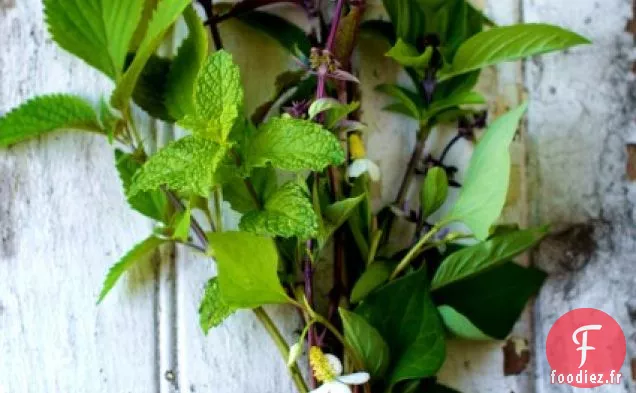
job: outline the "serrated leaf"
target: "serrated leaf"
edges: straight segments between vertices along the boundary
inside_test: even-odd
[[[307,239],[316,236],[318,229],[318,221],[307,192],[303,187],[294,182],[288,182],[282,186],[271,195],[266,202],[263,210],[249,212],[242,217],[239,226],[241,230],[262,235],[289,237],[297,237],[301,239]]]
[[[128,202],[133,209],[146,216],[160,222],[164,222],[167,209],[167,201],[163,192],[159,191],[139,192],[134,196],[128,198]],[[136,155],[124,152],[116,148],[115,153],[116,166],[126,195],[128,195],[133,177],[142,166],[143,162],[143,157],[136,157]]]
[[[211,254],[216,260],[218,267],[218,279],[221,296],[230,308],[254,308],[266,304],[276,304],[287,303],[289,299],[279,280],[277,272],[278,264],[278,254],[274,241],[270,238],[244,232],[208,233],[211,250]]]
[[[228,52],[221,50],[209,56],[197,77],[195,86],[194,101],[195,112],[188,114],[179,122],[180,126],[191,130],[195,135],[221,142],[225,142],[229,135],[239,114],[243,101],[243,90],[240,77],[240,71],[237,65],[233,62],[232,57]]]
[[[133,61],[124,74],[122,78],[118,83],[111,99],[111,104],[118,109],[123,109],[132,95],[138,80],[148,61],[160,45],[169,29],[176,21],[186,7],[190,4],[190,0],[161,0],[157,6],[150,21],[144,38],[140,44]]]
[[[189,6],[185,10],[183,15],[189,32],[188,35],[179,48],[177,53],[172,62],[170,70],[167,77],[166,87],[165,102],[169,114],[175,119],[179,120],[189,113],[194,113],[195,109],[194,102],[194,92],[197,76],[206,59],[208,51],[208,36],[205,27],[193,7]]]
[[[223,185],[223,196],[226,201],[230,203],[231,207],[239,213],[246,213],[253,210],[257,210],[259,206],[250,193],[246,186],[245,179],[239,176],[233,176],[231,181]],[[255,168],[251,173],[249,179],[261,205],[277,190],[277,178],[276,171],[271,167]]]
[[[218,326],[227,318],[236,311],[226,303],[222,298],[218,283],[218,277],[211,278],[206,285],[205,290],[199,309],[199,319],[200,327],[207,336],[209,330]]]
[[[92,66],[103,72],[114,80],[118,80],[121,75],[129,45],[142,14],[144,0],[44,0],[44,10],[49,30],[53,38],[61,47],[82,59]]]
[[[29,100],[0,118],[0,146],[5,146],[27,140],[49,132],[61,129],[78,129],[102,133],[102,129],[94,110],[88,102],[77,96],[58,94],[37,97]]]
[[[497,119],[487,130],[474,151],[458,199],[449,215],[450,219],[462,221],[472,230],[476,237],[483,240],[488,237],[490,227],[500,215],[504,205],[507,192],[510,173],[510,159],[509,146],[515,135],[520,120],[527,108],[527,104],[524,104]]]
[[[132,38],[129,46],[129,50],[136,51],[144,38],[150,21],[157,6],[159,0],[144,0],[144,5],[141,17]]]
[[[465,316],[453,308],[447,305],[438,306],[438,311],[443,319],[444,324],[451,333],[460,338],[464,339],[480,341],[484,341],[495,340],[483,332],[477,327]]]
[[[155,250],[162,244],[166,242],[166,240],[152,236],[138,244],[131,250],[116,264],[112,266],[108,273],[99,296],[97,304],[101,303],[109,292],[115,285],[121,276],[134,265],[143,261]]]
[[[424,102],[419,94],[408,89],[400,86],[389,84],[382,84],[377,86],[375,90],[391,96],[399,101],[398,104],[401,104],[401,107],[394,104],[383,109],[399,112],[419,120],[421,114],[421,110],[424,106]]]
[[[432,281],[431,285],[433,290],[437,289],[476,274],[483,270],[490,268],[500,263],[506,262],[537,244],[547,233],[546,228],[535,228],[531,229],[513,232],[491,238],[491,239],[465,248],[450,255],[444,259],[437,271]]]
[[[266,12],[253,11],[237,17],[238,19],[250,27],[259,30],[276,41],[284,48],[288,50],[292,55],[297,56],[301,54],[308,56],[312,45],[309,40],[306,33],[299,27],[290,22],[286,19]]]
[[[130,198],[142,191],[158,190],[162,186],[166,186],[172,190],[185,193],[189,193],[206,197],[209,193],[210,188],[215,184],[214,177],[217,166],[226,153],[226,149],[209,140],[192,136],[188,136],[172,142],[152,156],[148,160],[134,178],[128,194]]]
[[[389,348],[386,342],[377,330],[372,326],[362,317],[343,308],[339,308],[339,312],[342,320],[344,333],[345,341],[358,352],[364,365],[364,369],[374,378],[378,379],[384,376],[389,366],[390,358]]]
[[[526,57],[564,49],[574,46],[591,43],[589,40],[575,33],[556,26],[544,24],[521,24],[512,26],[496,27],[473,36],[462,44],[455,55],[451,67],[439,73],[439,80],[445,80],[451,77],[502,62],[517,60]]]
[[[338,165],[344,162],[344,153],[337,138],[332,133],[315,123],[305,120],[289,118],[277,118],[271,119],[260,127],[258,132],[250,139],[245,156],[247,167],[263,167],[269,163],[276,168],[294,171],[299,171],[309,169],[316,171],[322,171],[327,165]]]
[[[435,212],[442,206],[446,199],[448,191],[448,179],[445,169],[438,167],[432,167],[427,173],[420,192],[420,203],[423,218],[426,218]]]
[[[356,197],[344,199],[328,206],[324,210],[324,214],[325,220],[323,220],[320,230],[319,237],[319,242],[323,245],[332,236],[334,232],[344,224],[355,211],[362,201],[366,199],[366,194],[361,194]]]
[[[417,49],[411,45],[405,42],[400,37],[398,40],[394,46],[385,54],[385,56],[392,58],[404,67],[410,67],[421,70],[427,67],[433,54],[433,48],[429,46],[426,49],[422,54]]]
[[[379,287],[388,280],[391,274],[396,267],[396,263],[391,261],[374,261],[369,265],[356,282],[352,290],[350,298],[351,303],[358,303],[364,299],[369,294]]]

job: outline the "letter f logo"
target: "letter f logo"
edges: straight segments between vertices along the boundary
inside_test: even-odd
[[[585,364],[586,360],[587,350],[595,350],[596,348],[587,345],[588,341],[588,330],[601,330],[602,325],[585,325],[575,330],[572,336],[572,339],[574,343],[581,346],[577,348],[577,351],[581,351],[581,362],[578,368],[580,368]],[[582,342],[579,342],[577,335],[582,331]]]

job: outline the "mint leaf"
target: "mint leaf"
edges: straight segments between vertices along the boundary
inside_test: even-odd
[[[210,233],[208,237],[211,248],[211,254],[216,260],[218,267],[218,280],[221,297],[230,308],[254,308],[266,304],[276,304],[287,303],[289,299],[284,289],[281,285],[277,274],[278,262],[278,253],[273,239],[244,232],[224,232],[220,233]]]
[[[133,196],[128,198],[128,202],[133,209],[142,214],[148,217],[161,222],[165,221],[165,215],[167,211],[167,201],[163,192],[159,191],[149,191],[147,192],[140,192]],[[126,153],[116,148],[115,153],[116,167],[123,185],[125,194],[128,195],[132,182],[134,176],[141,167],[145,157],[138,154],[134,154]]]
[[[545,237],[547,233],[546,228],[536,228],[532,229],[517,231],[494,237],[491,239],[462,249],[445,258],[438,269],[431,283],[432,289],[435,290],[444,286],[471,276],[496,265],[511,259],[532,247]]]
[[[170,143],[160,150],[148,160],[134,178],[127,196],[132,197],[143,191],[157,190],[164,185],[175,191],[203,196],[207,196],[211,187],[215,184],[214,177],[217,166],[226,153],[226,149],[211,141],[205,139],[188,136]]]
[[[9,112],[0,118],[0,146],[5,146],[27,140],[58,129],[78,129],[102,133],[102,129],[95,112],[91,105],[80,97],[69,95],[57,94],[53,95],[35,97]]]
[[[432,214],[440,208],[446,200],[448,192],[448,180],[446,172],[442,167],[432,167],[427,173],[420,192],[420,203],[423,218],[426,218]]]
[[[192,130],[195,135],[221,142],[225,142],[239,114],[243,101],[243,90],[240,77],[240,71],[237,65],[233,63],[232,56],[227,52],[223,50],[216,52],[209,57],[198,75],[195,86],[194,101],[195,112],[186,115],[178,124],[184,128]]]
[[[438,306],[438,310],[447,329],[456,336],[463,339],[483,341],[481,340],[493,340],[493,338],[488,336],[477,327],[465,316],[453,308],[447,305]]]
[[[489,127],[473,152],[463,185],[456,203],[449,215],[450,219],[462,221],[472,230],[476,237],[483,240],[488,237],[490,227],[500,215],[505,203],[510,173],[510,159],[509,146],[515,135],[520,120],[527,108],[527,104],[524,104],[500,117]]]
[[[533,267],[525,268],[512,262],[508,262],[484,271],[479,274],[451,284],[435,291],[433,295],[436,304],[451,307],[458,313],[464,316],[475,327],[488,336],[498,340],[503,340],[509,335],[530,298],[538,292],[546,277],[545,273]]]
[[[417,49],[411,45],[406,43],[400,37],[394,46],[384,55],[391,58],[392,58],[404,67],[411,67],[418,70],[422,70],[427,68],[433,54],[433,48],[429,45],[423,53],[419,53]]]
[[[134,265],[143,261],[155,250],[162,244],[166,242],[166,240],[152,236],[138,244],[131,250],[116,264],[112,266],[108,273],[99,296],[98,303],[101,303],[109,292],[115,285],[121,276]]]
[[[356,197],[344,199],[326,207],[324,210],[324,214],[325,220],[322,221],[319,236],[319,242],[324,245],[337,229],[341,227],[356,210],[356,209],[366,197],[365,193]]]
[[[112,79],[116,80],[120,79],[129,45],[141,16],[144,0],[44,0],[44,11],[49,30],[54,40],[64,49],[70,52],[104,73]]]
[[[235,309],[231,308],[223,299],[220,292],[218,282],[218,277],[211,278],[206,285],[205,290],[199,309],[199,321],[201,328],[206,335],[208,334],[209,330],[218,326],[228,317],[234,313]]]
[[[331,133],[318,124],[305,120],[289,118],[273,118],[259,128],[258,132],[249,140],[245,155],[247,167],[263,167],[269,163],[276,168],[294,171],[299,171],[309,169],[316,171],[322,171],[327,165],[338,165],[344,162],[344,153],[337,138]]]
[[[195,109],[194,104],[194,88],[197,76],[206,59],[208,51],[208,37],[205,27],[193,7],[189,5],[184,12],[184,17],[189,33],[179,48],[177,53],[173,60],[167,78],[165,100],[165,104],[170,115],[175,119],[180,119],[189,113],[194,113]]]
[[[392,365],[389,372],[388,384],[392,386],[401,381],[412,379],[418,379],[434,376],[443,364],[446,350],[443,326],[435,305],[431,299],[427,287],[426,269],[421,269],[416,272],[394,281],[367,296],[363,303],[355,310],[357,314],[361,315],[385,338],[391,351]]]
[[[161,0],[157,6],[150,21],[144,38],[141,42],[131,65],[127,69],[123,77],[118,83],[111,99],[111,102],[114,107],[121,109],[126,105],[134,90],[138,80],[148,61],[160,45],[169,28],[174,24],[185,8],[190,2],[190,0]],[[141,9],[137,12],[141,13]]]
[[[351,303],[358,303],[364,299],[367,295],[379,287],[389,279],[391,274],[396,267],[396,263],[391,261],[374,261],[369,265],[356,282],[352,290],[350,298]]]
[[[461,45],[454,56],[452,66],[439,73],[439,80],[445,80],[453,76],[482,68],[502,62],[517,60],[526,57],[564,49],[574,46],[591,43],[589,40],[575,33],[556,26],[544,24],[521,24],[512,26],[496,27],[473,36]]]
[[[301,239],[306,239],[316,236],[318,228],[318,221],[307,192],[303,187],[294,182],[288,182],[275,191],[267,200],[264,206],[264,210],[249,212],[242,217],[239,226],[241,230],[262,235],[289,237],[297,236]]]
[[[229,202],[232,208],[238,212],[243,214],[253,210],[257,210],[259,207],[248,190],[244,178],[237,176],[233,176],[232,180],[223,185],[223,196],[225,201]],[[271,167],[257,168],[252,171],[249,179],[259,199],[259,204],[264,204],[267,199],[276,191],[277,185],[277,176],[275,170]]]
[[[344,333],[345,341],[358,352],[364,365],[364,369],[374,378],[380,378],[384,376],[388,368],[390,359],[389,352],[389,348],[386,342],[377,330],[372,326],[362,317],[343,308],[339,308],[339,312],[342,320]]]

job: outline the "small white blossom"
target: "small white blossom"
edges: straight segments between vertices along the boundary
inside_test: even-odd
[[[360,176],[364,173],[368,173],[369,176],[372,181],[375,182],[379,181],[381,176],[380,168],[371,160],[367,158],[361,158],[353,161],[350,165],[348,169],[348,177],[352,178],[356,178]]]
[[[343,370],[343,366],[340,360],[335,356],[331,354],[325,354],[317,347],[310,348],[310,362],[314,371],[316,378],[324,384],[309,393],[351,393],[351,389],[348,385],[361,385],[367,383],[371,376],[365,372],[358,372],[346,375],[342,375]]]

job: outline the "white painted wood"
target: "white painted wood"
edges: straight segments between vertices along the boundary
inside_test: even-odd
[[[636,357],[636,230],[634,209],[636,185],[628,182],[625,175],[626,143],[633,143],[636,132],[634,120],[634,79],[629,74],[633,59],[634,38],[623,31],[632,14],[632,2],[627,0],[577,1],[524,0],[524,19],[528,21],[545,21],[561,25],[582,33],[594,40],[594,45],[535,59],[527,63],[527,83],[531,99],[529,131],[531,153],[530,180],[533,223],[556,223],[561,232],[547,240],[536,255],[537,263],[552,274],[537,301],[535,322],[537,327],[536,354],[537,361],[536,392],[574,392],[573,387],[549,385],[549,366],[546,361],[544,344],[550,327],[558,317],[571,309],[581,307],[596,307],[612,315],[623,328],[628,345],[622,385],[606,386],[591,391],[619,393],[636,391],[628,360]]]
[[[123,281],[100,307],[94,305],[107,269],[136,242],[151,230],[149,223],[132,212],[125,203],[114,166],[112,150],[105,140],[96,136],[59,133],[0,152],[0,359],[0,390],[4,393],[80,392],[85,393],[114,392],[151,392],[156,390],[156,331],[154,270],[150,265],[137,268]],[[95,100],[110,88],[110,83],[87,66],[56,47],[46,34],[39,0],[0,1],[0,114],[30,97],[47,92],[76,92]]]

